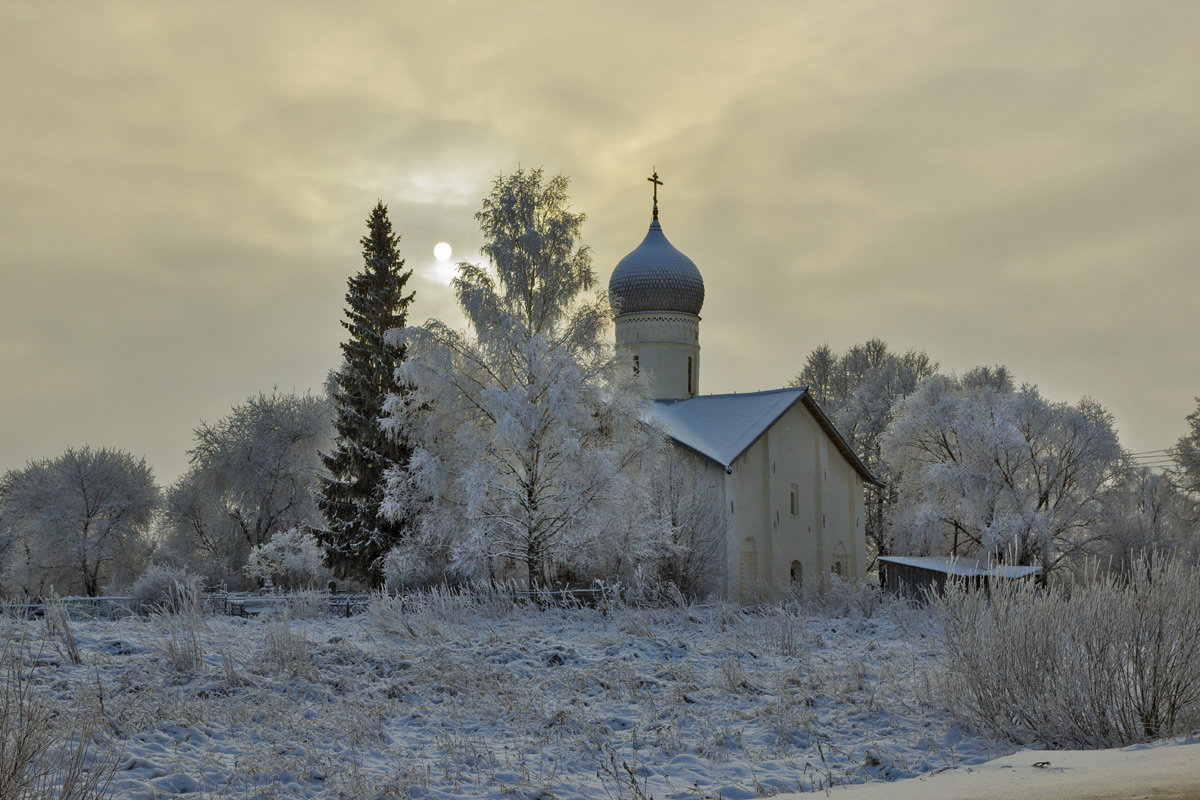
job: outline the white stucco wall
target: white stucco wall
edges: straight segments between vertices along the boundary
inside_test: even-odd
[[[632,365],[636,356],[639,371],[646,374],[651,398],[667,400],[687,399],[699,393],[700,349],[698,338],[699,316],[677,312],[642,312],[616,316],[615,323],[618,357]],[[690,358],[690,383],[688,372]]]
[[[862,479],[802,404],[796,403],[733,465],[733,471],[725,477],[725,510],[730,516],[730,540],[726,562],[728,578],[726,597],[747,601],[791,590],[793,565],[798,566],[798,578],[806,586],[819,586],[832,569],[836,555],[846,555],[840,569],[843,576],[858,578],[865,574],[864,500]],[[795,508],[792,502],[793,485],[797,493]]]

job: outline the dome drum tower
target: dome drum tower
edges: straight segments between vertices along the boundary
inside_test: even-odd
[[[656,173],[650,179],[655,189],[652,223],[643,242],[619,262],[610,279],[609,293],[615,315],[617,354],[636,371],[646,373],[653,398],[659,400],[683,400],[699,394],[699,315],[704,299],[704,281],[692,260],[671,245],[663,233],[658,217],[656,189],[661,184]]]
[[[699,378],[699,352],[698,331],[699,315],[658,310],[625,314],[618,314],[615,319],[617,351],[635,371],[647,373],[652,399],[667,400],[687,399],[698,394]]]

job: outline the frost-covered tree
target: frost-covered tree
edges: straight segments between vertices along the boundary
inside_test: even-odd
[[[234,587],[244,582],[243,567],[251,549],[268,541],[274,534],[302,525],[316,526],[321,518],[315,501],[323,472],[319,453],[330,448],[332,433],[329,404],[321,397],[275,392],[252,397],[215,424],[202,423],[195,431],[196,442],[188,471],[168,490],[164,512],[165,555],[202,573],[211,584],[223,581]]]
[[[389,468],[405,468],[412,451],[403,435],[387,434],[382,427],[383,404],[390,393],[402,398],[406,391],[393,383],[395,371],[405,358],[405,344],[387,339],[387,331],[404,328],[413,293],[404,293],[410,275],[398,253],[399,235],[394,234],[385,204],[378,202],[367,220],[368,233],[362,239],[364,268],[350,279],[343,325],[350,335],[342,345],[343,365],[332,377],[335,407],[336,448],[323,459],[329,475],[322,483],[320,506],[328,526],[316,533],[326,552],[326,561],[339,576],[356,578],[375,584],[381,580],[381,559],[405,534],[407,522],[403,515],[394,520],[379,511],[385,492],[384,475]]]
[[[266,583],[269,579],[275,587],[287,590],[310,589],[322,586],[329,578],[330,574],[324,563],[323,551],[316,537],[310,532],[302,528],[294,528],[274,534],[268,542],[252,548],[244,571],[257,583]]]
[[[895,485],[901,476],[883,456],[881,440],[892,418],[895,405],[914,391],[921,381],[937,372],[938,366],[922,351],[892,352],[885,341],[876,338],[853,346],[842,354],[823,344],[810,353],[803,368],[792,381],[793,386],[806,386],[869,470],[883,481],[884,488],[868,487],[865,499],[865,535],[871,557],[890,554],[890,510],[896,499]]]
[[[1119,476],[1100,523],[1100,530],[1107,555],[1111,557],[1113,568],[1126,571],[1138,560],[1148,561],[1160,557],[1181,557],[1192,560],[1197,556],[1195,537],[1191,534],[1186,497],[1167,475],[1129,464]]]
[[[73,447],[57,458],[32,461],[23,468],[9,471],[0,480],[0,541],[9,541],[6,575],[7,588],[37,596],[53,591],[96,596],[104,586],[134,578],[141,570],[149,553],[148,529],[161,497],[147,462],[121,449]]]
[[[1200,529],[1200,397],[1196,397],[1197,407],[1186,419],[1189,427],[1188,433],[1180,439],[1171,451],[1177,465],[1172,474],[1179,487],[1188,497],[1191,503],[1190,524]]]
[[[698,597],[717,591],[726,553],[728,519],[724,513],[719,473],[712,467],[686,451],[671,447],[650,475],[644,473],[656,517],[655,523],[665,532],[665,542],[670,545],[661,549],[657,577],[661,582],[674,584],[686,595]]]
[[[902,473],[894,528],[904,550],[913,553],[984,555],[1011,563],[1041,566],[1046,577],[1062,560],[1096,551],[1103,519],[1124,463],[1110,413],[1088,398],[1074,405],[1048,402],[1031,385],[1010,391],[1008,382],[991,380],[972,383],[935,375],[897,406],[894,419],[883,440],[884,458]]]
[[[640,459],[652,458],[663,437],[642,423],[647,401],[622,380],[604,336],[610,310],[604,295],[584,295],[595,283],[588,249],[577,244],[583,215],[567,210],[566,177],[545,178],[539,168],[497,178],[477,217],[485,239],[482,251],[490,266],[461,263],[452,286],[472,331],[460,333],[435,320],[395,337],[410,346],[409,356],[397,372],[397,382],[414,387],[411,396],[396,395],[387,403],[393,428],[416,443],[409,469],[389,472],[390,509],[417,509],[417,535],[392,557],[389,568],[414,580],[432,577],[444,569],[458,576],[518,576],[534,582],[554,582],[566,571],[584,576],[601,560],[596,551],[617,546],[605,532],[628,528],[626,515],[638,513],[629,475]]]

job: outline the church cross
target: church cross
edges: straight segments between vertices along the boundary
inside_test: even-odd
[[[665,184],[659,179],[655,168],[652,177],[646,179],[653,184],[653,219],[658,220],[657,193],[657,187]]]

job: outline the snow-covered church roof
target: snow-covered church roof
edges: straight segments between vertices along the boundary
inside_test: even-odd
[[[868,484],[882,485],[852,450],[808,392],[806,386],[748,393],[703,395],[683,400],[659,400],[654,403],[654,416],[674,440],[683,446],[715,462],[727,470],[747,450],[789,409],[797,403],[803,403],[840,452]]]

